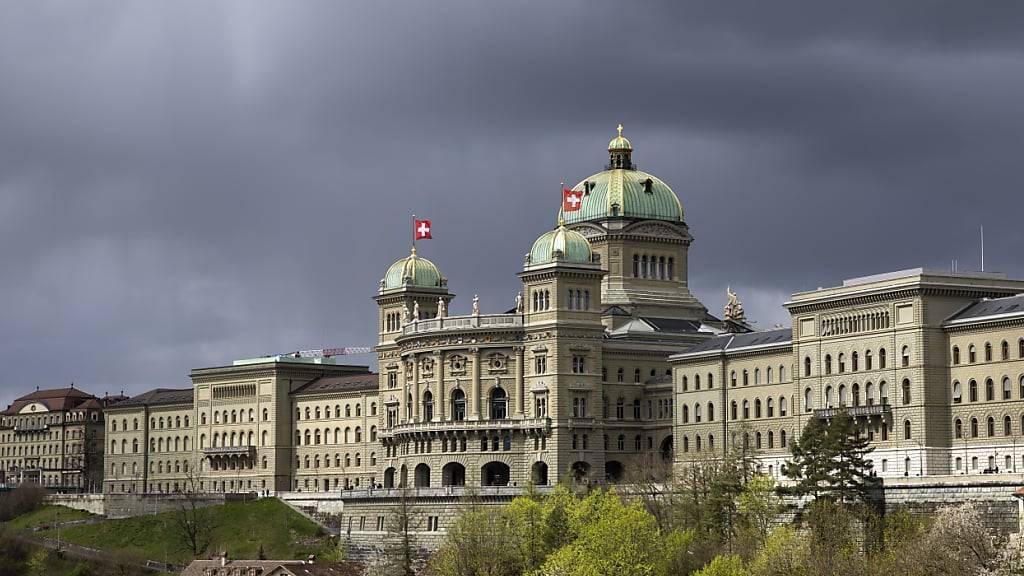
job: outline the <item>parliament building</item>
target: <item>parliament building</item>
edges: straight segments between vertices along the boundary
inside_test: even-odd
[[[754,331],[734,293],[718,318],[688,290],[688,253],[692,239],[680,199],[664,181],[633,166],[633,146],[620,129],[608,145],[607,165],[571,188],[582,200],[578,209],[557,214],[557,226],[541,235],[526,252],[509,294],[519,293],[506,311],[484,312],[475,296],[468,315],[450,315],[454,296],[441,269],[414,249],[387,268],[372,298],[379,311],[376,369],[338,363],[336,357],[272,356],[191,370],[191,387],[158,389],[114,402],[83,403],[79,412],[25,395],[0,418],[0,471],[6,478],[55,477],[67,466],[50,449],[30,447],[39,433],[57,443],[55,423],[72,418],[99,428],[83,435],[103,448],[91,461],[106,493],[338,491],[369,488],[546,485],[565,478],[586,485],[659,475],[690,460],[742,449],[774,477],[805,422],[846,410],[854,416],[875,449],[871,457],[878,476],[973,474],[1024,469],[1024,383],[1024,295],[1024,282],[989,273],[955,273],[918,269],[848,280],[840,286],[795,294],[786,304],[793,328]]]

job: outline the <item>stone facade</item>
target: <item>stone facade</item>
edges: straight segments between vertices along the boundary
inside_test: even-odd
[[[810,418],[828,418],[837,409],[849,409],[870,441],[875,473],[883,477],[991,473],[1024,469],[1024,452],[1018,454],[1016,445],[1024,427],[1024,296],[1024,282],[993,273],[955,273],[915,269],[845,281],[842,286],[795,294],[786,305],[792,315],[792,329],[717,337],[672,357],[676,395],[681,408],[676,430],[685,447],[676,454],[680,465],[703,449],[717,453],[734,445],[751,451],[771,475],[780,476],[779,464],[788,454],[787,446]],[[706,414],[716,399],[725,410],[713,422],[699,422],[691,415],[702,406]],[[697,378],[705,374],[705,382],[715,373],[724,385],[700,389]],[[721,443],[709,441],[715,431]]]
[[[116,396],[101,399],[77,389],[71,388],[39,390],[16,399],[0,416],[0,483],[11,487],[27,480],[58,491],[95,491],[100,485],[103,476],[104,406],[121,398]]]

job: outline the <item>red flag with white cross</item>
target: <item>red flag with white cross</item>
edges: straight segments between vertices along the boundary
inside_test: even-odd
[[[563,211],[570,212],[580,210],[582,203],[583,193],[581,192],[571,190],[563,187]]]
[[[431,231],[432,231],[431,221],[428,219],[414,219],[414,240],[432,239]]]

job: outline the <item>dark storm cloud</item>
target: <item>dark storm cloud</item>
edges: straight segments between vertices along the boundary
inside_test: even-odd
[[[691,251],[690,284],[714,313],[720,310],[725,285],[732,284],[764,327],[787,319],[780,304],[792,291],[840,282],[842,278],[918,265],[977,267],[978,225],[985,224],[988,267],[1024,277],[1016,252],[1024,239],[1017,222],[1022,184],[1019,156],[1024,142],[1024,7],[1018,3],[765,2],[650,3],[552,2],[5,3],[0,24],[0,317],[1,403],[33,387],[75,383],[97,392],[187,385],[187,370],[243,357],[310,347],[374,343],[375,308],[369,298],[388,264],[408,251],[410,213],[432,216],[437,237],[422,248],[448,275],[461,313],[476,292],[488,311],[511,307],[521,258],[537,234],[554,224],[559,181],[575,182],[600,169],[614,125],[623,121],[641,167],[667,180],[681,197],[696,241]]]

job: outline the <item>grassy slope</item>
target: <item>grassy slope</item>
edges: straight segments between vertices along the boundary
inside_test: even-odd
[[[329,541],[326,537],[317,537],[319,527],[275,499],[263,499],[251,502],[230,503],[212,508],[216,511],[217,527],[215,531],[213,549],[224,549],[232,558],[257,558],[261,543],[266,557],[273,559],[303,559],[310,553],[322,554]],[[119,550],[142,558],[186,564],[192,559],[191,554],[183,549],[171,529],[174,512],[154,515],[108,521],[92,525],[68,527],[61,530],[61,538],[88,547],[112,551]],[[40,533],[54,538],[54,530]]]
[[[93,516],[86,512],[61,506],[43,506],[43,507],[13,519],[3,525],[13,530],[21,530],[30,529],[44,524],[53,525],[56,521],[65,522],[83,519]]]

